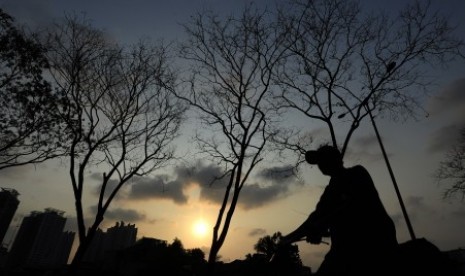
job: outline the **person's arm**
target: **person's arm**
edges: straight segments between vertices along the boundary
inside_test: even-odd
[[[296,229],[287,235],[286,235],[280,240],[284,243],[292,243],[301,240],[305,237],[308,242],[316,244],[320,243],[323,236],[327,236],[328,228],[328,215],[332,213],[333,203],[334,199],[333,190],[331,187],[327,186],[318,203],[314,212],[312,212],[306,220]]]
[[[299,226],[299,227],[287,235],[282,237],[281,240],[281,242],[285,243],[285,244],[299,241],[308,234],[310,226],[311,225],[310,216]]]

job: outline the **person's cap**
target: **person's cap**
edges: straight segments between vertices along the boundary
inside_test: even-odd
[[[341,159],[341,155],[338,149],[332,146],[326,145],[325,145],[316,150],[311,150],[306,152],[305,154],[305,158],[308,163],[311,164],[315,165],[319,163],[324,160]]]

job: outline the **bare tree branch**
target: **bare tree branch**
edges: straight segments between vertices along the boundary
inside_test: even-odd
[[[444,193],[444,198],[449,198],[460,193],[462,200],[465,198],[465,128],[462,128],[459,139],[455,145],[452,145],[450,150],[446,154],[443,161],[441,161],[439,167],[436,171],[434,176],[438,183],[442,184],[447,186]]]
[[[366,105],[373,114],[388,113],[394,118],[415,116],[418,110],[422,111],[421,102],[427,94],[427,87],[431,82],[424,65],[446,65],[448,61],[463,55],[464,42],[453,35],[454,29],[445,17],[432,10],[428,2],[417,1],[403,9],[397,17],[392,17],[382,14],[365,14],[357,1],[329,0],[325,1],[296,0],[282,12],[282,26],[289,35],[288,43],[291,54],[275,73],[275,78],[282,88],[282,92],[277,99],[277,106],[284,110],[295,110],[309,119],[319,121],[326,125],[333,145],[342,148],[341,153],[345,152],[353,134],[367,116]],[[293,142],[288,138],[281,138],[282,141]],[[334,125],[338,126],[337,132]]]
[[[103,33],[95,29],[85,20],[74,17],[67,17],[64,23],[49,32],[46,41],[51,68],[50,72],[65,98],[67,105],[60,112],[70,134],[68,143],[70,166],[70,174],[75,200],[80,244],[73,260],[73,266],[79,263],[111,203],[124,184],[135,175],[141,176],[146,175],[166,165],[175,156],[171,144],[177,136],[184,110],[178,99],[173,96],[175,78],[169,67],[167,47],[162,44],[154,46],[143,40],[129,49],[106,41]],[[97,212],[88,232],[84,223],[83,191],[86,185],[86,171],[95,167],[104,171],[97,206]],[[108,186],[110,180],[116,181],[116,185]]]
[[[186,82],[188,87],[183,94],[177,93],[178,97],[187,102],[198,111],[200,122],[209,132],[203,132],[203,127],[195,134],[200,151],[218,163],[224,165],[229,180],[213,231],[213,236],[209,259],[211,266],[215,262],[219,251],[225,241],[240,193],[253,169],[263,158],[267,143],[273,134],[268,123],[276,114],[273,106],[269,104],[269,99],[273,97],[272,78],[272,70],[279,62],[286,51],[283,47],[284,37],[275,26],[270,25],[269,14],[255,10],[252,6],[247,6],[240,16],[221,20],[211,12],[196,15],[190,25],[184,25],[189,38],[183,45],[180,53],[185,60],[191,62],[192,74]]]

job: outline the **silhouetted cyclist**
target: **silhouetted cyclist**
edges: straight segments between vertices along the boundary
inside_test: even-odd
[[[305,222],[294,231],[283,237],[282,243],[290,243],[298,241],[305,237],[308,242],[315,244],[320,243],[323,236],[329,236],[331,240],[331,247],[319,269],[316,275],[354,275],[354,273],[376,273],[372,275],[383,275],[394,267],[394,258],[398,245],[394,223],[387,213],[380,199],[377,191],[369,174],[364,167],[359,165],[349,168],[345,168],[339,150],[331,146],[325,145],[314,151],[308,151],[305,156],[308,163],[317,165],[322,173],[331,177],[330,181],[316,206],[315,210],[309,216]]]

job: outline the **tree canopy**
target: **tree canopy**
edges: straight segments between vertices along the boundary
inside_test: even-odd
[[[64,136],[57,112],[58,108],[61,104],[59,94],[53,92],[50,84],[43,76],[43,72],[49,65],[44,53],[44,49],[42,45],[36,42],[33,36],[24,32],[16,26],[12,17],[0,9],[0,170],[15,166],[41,162],[59,156],[63,151],[61,147],[61,141]]]

